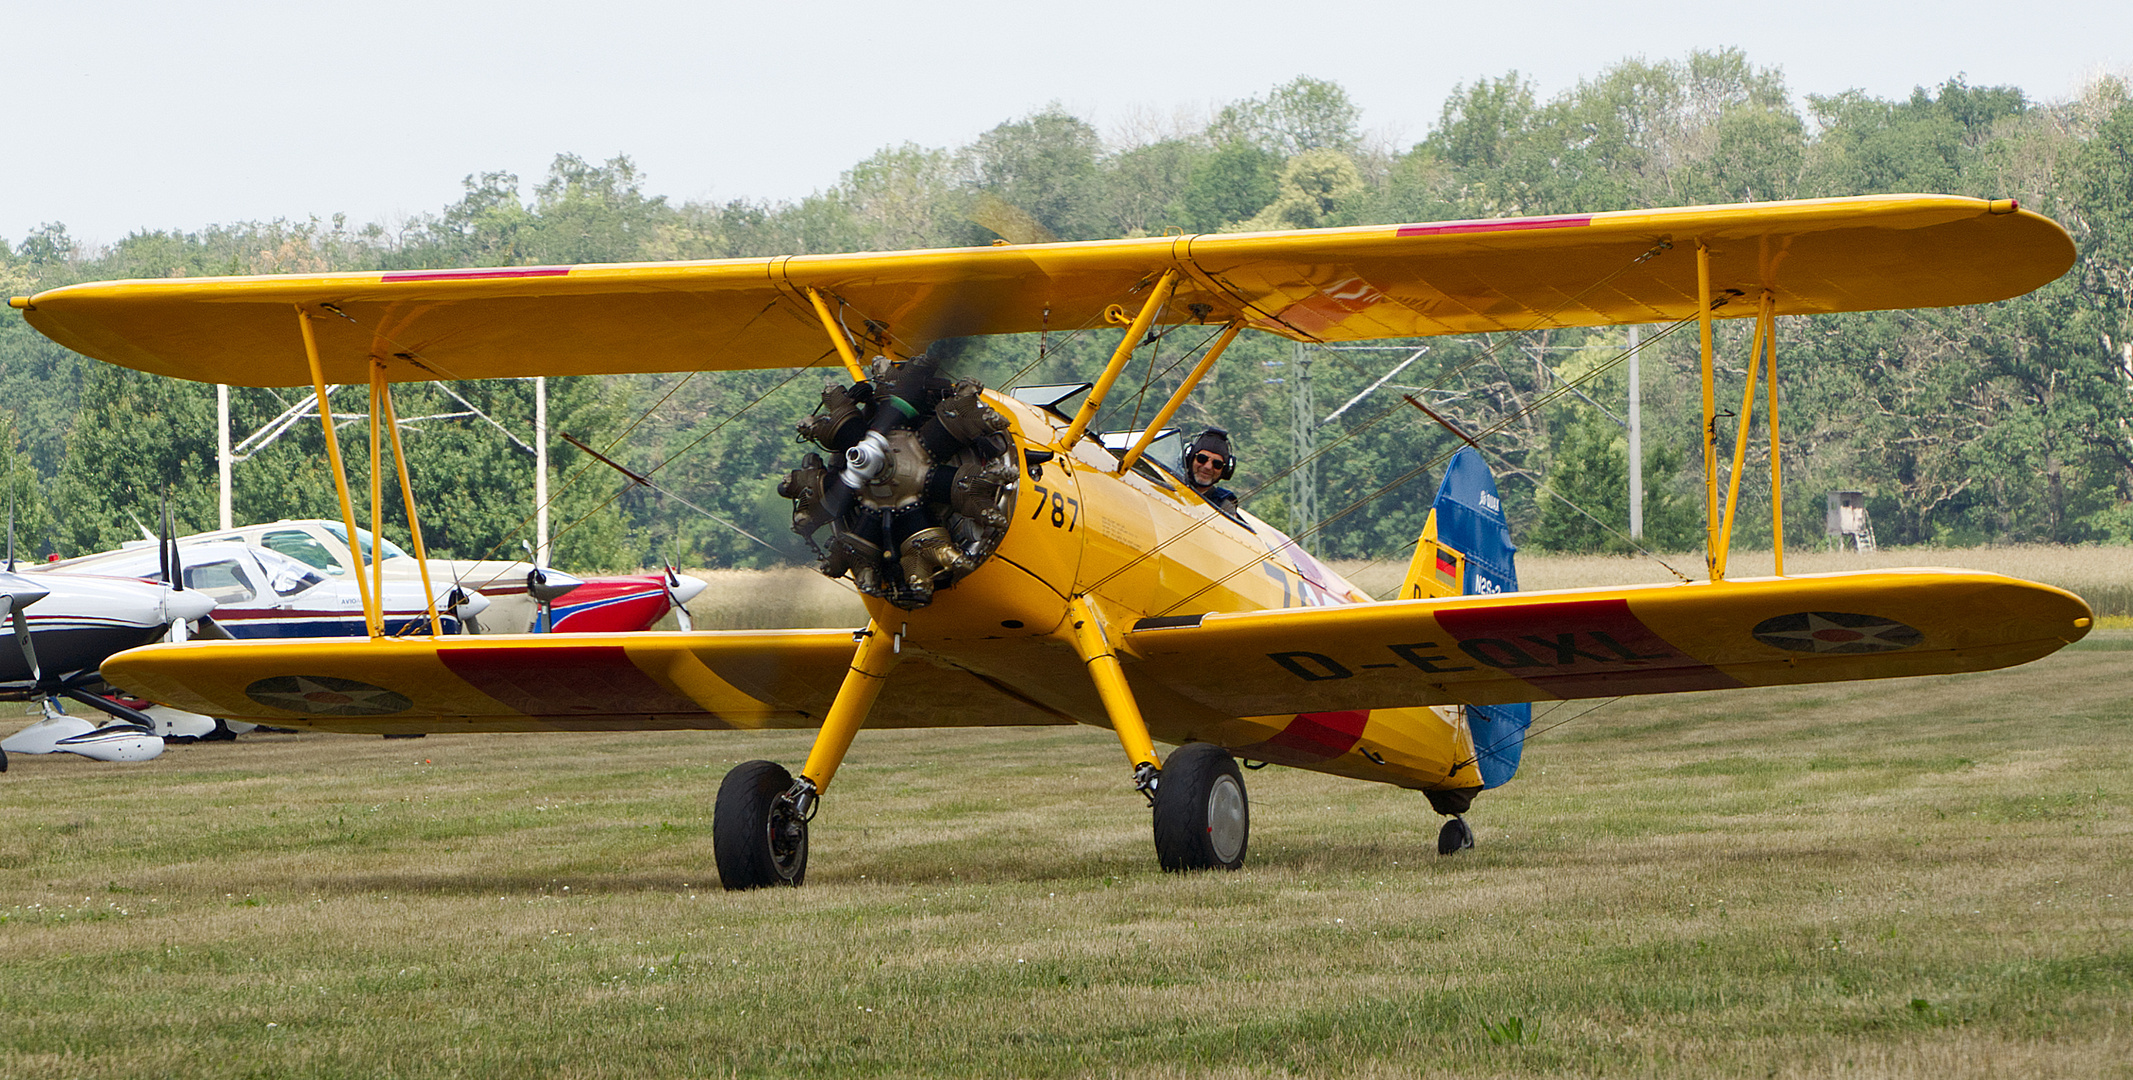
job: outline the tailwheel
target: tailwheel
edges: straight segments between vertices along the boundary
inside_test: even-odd
[[[1463,817],[1453,816],[1446,823],[1440,831],[1438,842],[1439,855],[1451,855],[1463,850],[1472,849],[1475,845],[1474,833]]]
[[[721,882],[728,891],[780,886],[799,886],[803,882],[807,859],[807,820],[788,795],[794,783],[788,770],[774,762],[758,760],[743,763],[729,772],[721,784],[714,808],[713,833],[715,857]]]
[[[1248,801],[1241,773],[1232,755],[1219,746],[1195,742],[1175,750],[1161,769],[1154,797],[1154,837],[1161,867],[1166,871],[1237,869],[1244,863],[1248,841],[1249,821]]]

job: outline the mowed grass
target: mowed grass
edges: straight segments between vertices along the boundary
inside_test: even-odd
[[[716,886],[709,805],[723,771],[744,758],[802,759],[806,733],[456,736],[407,741],[304,733],[181,748],[140,766],[21,756],[0,783],[0,1077],[1288,1076],[2128,1076],[2133,1066],[2133,633],[2106,632],[2040,663],[1996,674],[1670,697],[1544,707],[1520,778],[1476,803],[1477,850],[1436,856],[1437,818],[1418,794],[1277,768],[1248,773],[1254,828],[1248,868],[1233,874],[1162,875],[1114,737],[1088,728],[862,733],[817,822],[807,887],[731,895]]]

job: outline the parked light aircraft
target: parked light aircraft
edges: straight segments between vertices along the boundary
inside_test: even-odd
[[[96,692],[102,682],[98,668],[113,654],[148,642],[172,638],[182,640],[215,609],[214,600],[198,590],[181,590],[134,577],[71,573],[16,572],[0,571],[0,700],[43,702],[46,718],[0,743],[0,771],[6,771],[7,753],[69,751],[105,760],[140,760],[162,752],[162,740],[152,719]],[[100,726],[83,718],[67,716],[57,702],[65,697],[108,714],[113,722]]]
[[[232,541],[179,543],[184,588],[213,601],[215,621],[230,637],[242,640],[366,636],[367,628],[361,594],[353,583],[328,577],[310,565],[271,548]],[[455,590],[448,581],[437,585],[437,596],[424,597],[420,581],[388,576],[381,594],[385,633],[399,635],[423,627],[433,606],[438,609],[443,633],[465,633],[464,624],[486,610],[490,601],[480,594]],[[156,548],[135,546],[60,561],[29,571],[41,579],[59,574],[90,574],[161,582],[162,574]]]
[[[346,577],[361,561],[377,560],[387,589],[401,582],[420,608],[419,591],[425,568],[431,578],[485,598],[495,606],[484,616],[480,607],[469,611],[468,629],[475,633],[536,629],[555,633],[645,630],[673,611],[682,629],[690,629],[685,605],[702,592],[707,583],[668,567],[659,573],[579,577],[519,560],[428,560],[422,568],[390,539],[375,545],[370,531],[358,528],[354,533],[362,550],[360,560],[349,551],[347,526],[322,519],[290,519],[176,538],[180,547],[237,542],[281,554],[338,579]],[[529,583],[538,568],[544,602],[529,596]],[[270,636],[325,636],[309,631]],[[234,636],[248,636],[232,626]]]
[[[798,777],[771,761],[741,764],[722,783],[714,811],[715,855],[728,888],[801,883],[809,825],[859,728],[1086,723],[1116,732],[1136,787],[1152,802],[1155,845],[1164,868],[1236,867],[1245,859],[1250,815],[1236,755],[1421,790],[1440,814],[1460,815],[1486,783],[1480,706],[1982,670],[2031,661],[2085,635],[2092,612],[2071,593],[1990,573],[1925,569],[1787,577],[1729,580],[1725,560],[1757,380],[1774,389],[1776,316],[1980,303],[2022,294],[2064,273],[2075,251],[2063,228],[2006,200],[1902,195],[1414,225],[665,264],[538,267],[91,283],[11,300],[37,329],[80,353],[158,374],[243,385],[370,383],[376,462],[395,381],[841,365],[801,433],[822,447],[784,482],[799,532],[819,539],[825,572],[852,577],[870,613],[865,628],[483,639],[388,639],[355,642],[154,644],[113,658],[105,672],[133,692],[190,709],[282,725],[374,732],[779,727],[818,730]],[[1645,587],[1458,595],[1479,542],[1428,526],[1399,599],[1372,602],[1251,514],[1228,517],[1146,459],[1146,449],[1237,333],[1248,328],[1310,343],[1694,320],[1701,338],[1708,581]],[[1126,327],[1111,360],[1072,415],[937,374],[929,345],[958,336],[1076,329],[1106,321]],[[1151,327],[1206,324],[1212,344],[1141,436],[1114,454],[1089,426]],[[1712,325],[1715,318],[1755,319],[1731,491],[1720,497]],[[374,524],[386,468],[371,468]],[[1456,816],[1439,849],[1467,841]],[[342,514],[354,528],[354,502],[340,479]]]

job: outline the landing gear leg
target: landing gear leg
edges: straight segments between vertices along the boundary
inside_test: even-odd
[[[806,868],[808,824],[817,810],[822,795],[900,655],[900,635],[892,635],[875,621],[860,633],[858,650],[797,780],[775,763],[755,760],[734,768],[722,783],[714,812],[714,849],[721,881],[727,891],[802,884]]]
[[[1454,815],[1446,823],[1440,832],[1438,840],[1438,850],[1440,855],[1451,855],[1463,850],[1471,849],[1476,845],[1472,829],[1461,816]]]
[[[1167,765],[1158,762],[1147,726],[1097,614],[1084,596],[1074,599],[1069,615],[1075,646],[1085,662],[1122,745],[1133,764],[1135,786],[1147,797],[1153,809],[1154,838],[1159,862],[1164,870],[1237,869],[1244,862],[1249,826],[1248,804],[1241,775],[1233,757],[1224,749],[1208,744],[1189,744],[1173,752]]]

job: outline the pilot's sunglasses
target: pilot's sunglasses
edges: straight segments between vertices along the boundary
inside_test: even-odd
[[[1222,459],[1217,456],[1205,453],[1196,453],[1193,458],[1194,464],[1216,464],[1220,463]]]

